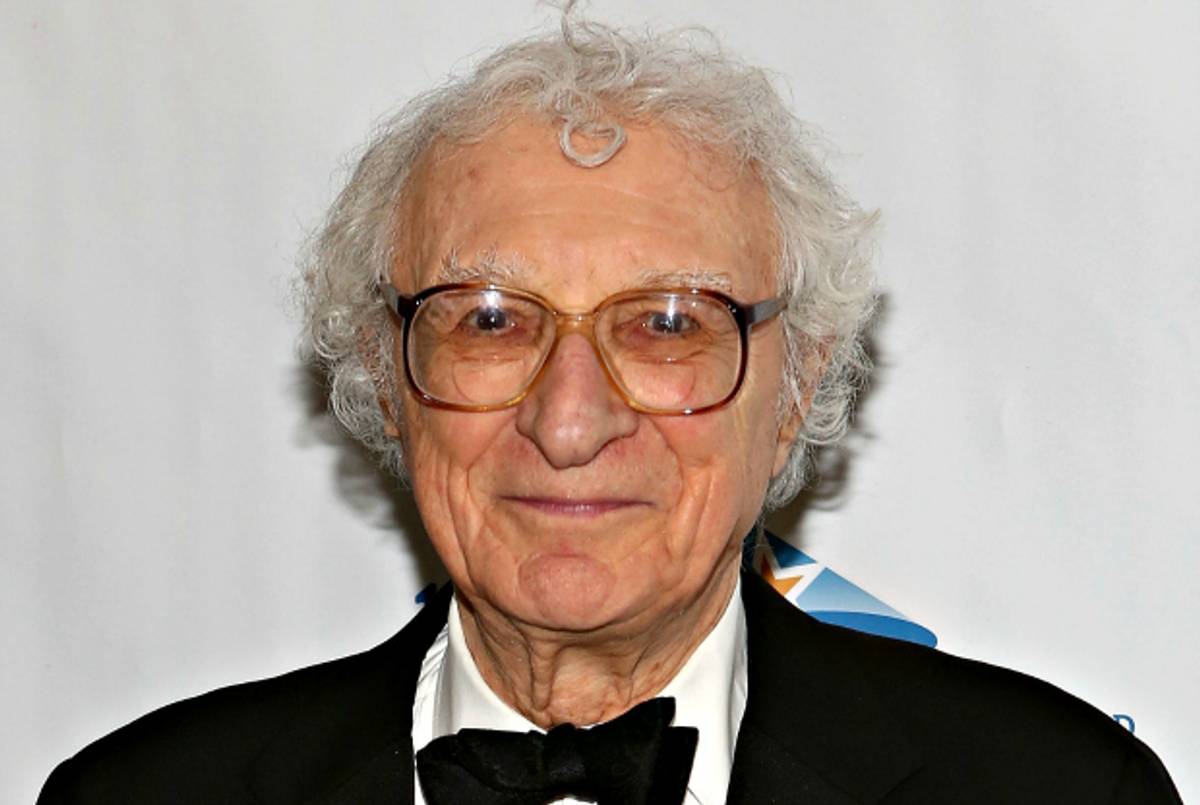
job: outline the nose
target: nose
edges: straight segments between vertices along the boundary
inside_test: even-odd
[[[516,425],[519,432],[535,443],[548,462],[558,470],[587,464],[611,442],[633,434],[637,428],[640,417],[623,400],[611,386],[603,366],[589,341],[580,333],[567,333],[560,339],[537,384],[519,406]]]

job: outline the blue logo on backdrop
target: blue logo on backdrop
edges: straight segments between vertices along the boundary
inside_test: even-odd
[[[908,618],[802,551],[770,533],[765,533],[765,540],[759,545],[755,555],[745,557],[758,572],[789,601],[818,620],[868,633],[935,647],[938,640],[933,632]],[[752,551],[752,543],[746,548]]]

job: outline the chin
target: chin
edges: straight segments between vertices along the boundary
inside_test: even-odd
[[[552,629],[583,631],[604,627],[620,614],[620,600],[628,591],[608,564],[590,556],[575,554],[540,554],[523,562],[518,573],[519,590],[539,625]]]

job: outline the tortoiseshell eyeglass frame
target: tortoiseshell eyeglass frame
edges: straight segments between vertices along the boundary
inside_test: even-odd
[[[463,282],[437,285],[427,288],[412,296],[400,294],[392,284],[380,283],[379,290],[390,311],[398,318],[402,328],[402,347],[405,375],[409,386],[422,403],[431,407],[464,412],[486,412],[500,410],[519,404],[538,383],[564,331],[579,331],[589,340],[611,385],[631,409],[643,413],[657,415],[694,415],[719,409],[734,399],[744,382],[749,356],[749,339],[752,328],[779,315],[787,307],[784,298],[777,296],[750,304],[742,304],[725,294],[711,289],[691,287],[631,289],[609,296],[589,312],[575,313],[560,311],[544,298],[531,292],[485,282]],[[606,308],[618,302],[644,296],[706,297],[718,302],[730,313],[738,327],[740,339],[740,361],[736,379],[730,391],[718,401],[696,408],[664,409],[642,405],[618,382],[605,351],[595,340],[593,328],[595,319]],[[450,402],[432,395],[418,384],[412,372],[408,350],[411,324],[421,306],[436,295],[459,290],[497,291],[535,304],[554,316],[557,332],[537,370],[519,393],[503,402],[477,405]]]

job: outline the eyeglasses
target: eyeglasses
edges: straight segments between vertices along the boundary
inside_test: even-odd
[[[589,339],[610,381],[632,409],[649,414],[686,415],[712,410],[728,403],[737,394],[745,375],[751,328],[778,315],[785,306],[780,296],[746,306],[717,291],[695,288],[626,291],[609,297],[588,313],[560,312],[537,294],[483,283],[459,283],[430,287],[413,296],[401,295],[391,284],[382,284],[379,289],[392,312],[401,319],[406,379],[421,400],[430,406],[478,413],[517,405],[537,382],[561,336],[576,331]]]

